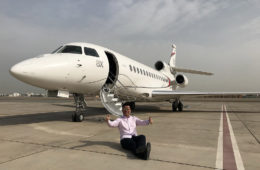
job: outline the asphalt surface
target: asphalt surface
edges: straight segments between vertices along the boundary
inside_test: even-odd
[[[184,112],[172,112],[170,103],[165,102],[157,103],[136,103],[136,109],[133,114],[142,119],[146,119],[151,116],[154,122],[152,125],[137,128],[139,134],[145,134],[148,140],[152,145],[152,149],[149,161],[137,159],[131,152],[122,149],[119,143],[119,131],[115,128],[109,128],[104,120],[105,115],[108,113],[97,99],[88,99],[88,105],[87,114],[83,122],[71,122],[71,115],[75,109],[74,108],[73,100],[69,100],[50,98],[18,98],[0,97],[0,169],[56,169],[54,170],[64,169],[140,169],[222,169],[226,167],[226,169],[245,169],[256,170],[260,169],[260,102],[249,101],[241,102],[229,100],[224,102],[221,98],[219,101],[184,101]],[[233,158],[228,159],[233,154]]]

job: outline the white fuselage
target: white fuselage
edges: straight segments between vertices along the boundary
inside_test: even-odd
[[[71,44],[66,44],[56,52],[51,54],[46,54],[23,61],[13,66],[10,70],[11,74],[18,79],[29,84],[48,90],[63,90],[73,93],[80,93],[88,95],[98,95],[100,91],[105,84],[116,90],[118,96],[125,100],[144,101],[154,101],[150,93],[154,90],[171,90],[172,88],[169,82],[174,80],[174,76],[168,73],[156,70],[143,64],[106,48],[92,44],[86,43],[69,43]],[[74,47],[77,47],[77,50],[82,50],[81,54],[74,51],[70,52],[69,50],[75,50]],[[97,52],[93,54],[93,48]],[[68,47],[67,46],[73,49],[64,49]]]

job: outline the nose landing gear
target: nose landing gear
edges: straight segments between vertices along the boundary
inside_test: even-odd
[[[73,114],[72,112],[72,121],[75,122],[82,122],[84,119],[84,114],[86,111],[86,106],[87,108],[86,102],[84,98],[84,95],[83,94],[79,94],[75,93],[76,94],[73,94],[76,106],[76,110]]]

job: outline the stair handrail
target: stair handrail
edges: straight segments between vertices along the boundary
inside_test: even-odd
[[[114,87],[110,88],[113,89],[116,95],[117,95],[117,91],[119,91],[116,89],[119,89],[123,87],[124,89],[128,89],[127,88],[119,79],[114,79],[114,81],[109,75],[108,78],[109,78],[112,83],[113,81]],[[115,78],[117,77],[112,73],[110,71],[110,75],[114,77]],[[116,84],[116,80],[118,81],[121,86],[121,87]],[[129,99],[132,99],[133,97],[129,97],[128,95],[125,96]],[[134,101],[136,98],[134,97]]]
[[[126,89],[125,85],[117,78],[118,79],[117,80],[122,87]],[[115,84],[113,85],[116,85],[116,81],[114,81],[117,79],[114,80],[111,79],[111,77],[108,78]],[[111,75],[115,78],[117,77],[112,73],[110,72]],[[118,86],[117,85],[117,87],[118,87]]]

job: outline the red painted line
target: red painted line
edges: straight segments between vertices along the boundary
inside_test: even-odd
[[[223,107],[223,169],[230,170],[237,170],[236,162],[235,160],[234,153],[231,140],[229,126],[228,127],[227,117],[227,113],[225,109]]]

